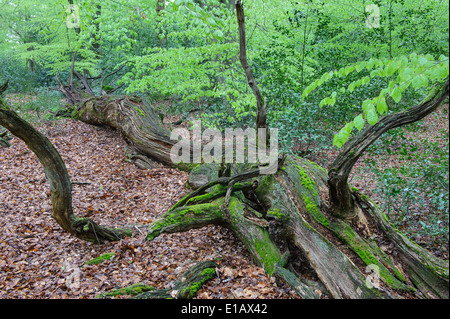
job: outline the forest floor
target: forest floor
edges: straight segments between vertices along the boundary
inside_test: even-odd
[[[218,299],[231,298],[298,298],[297,294],[287,285],[267,276],[261,268],[254,265],[244,246],[225,228],[210,226],[188,232],[168,235],[164,234],[149,242],[145,241],[145,234],[108,244],[98,245],[81,241],[65,232],[51,217],[51,206],[49,189],[42,167],[35,156],[20,139],[13,138],[10,148],[0,148],[0,298],[94,298],[103,292],[141,282],[159,288],[167,288],[195,263],[204,260],[214,260],[218,263],[217,276],[200,290],[197,297]],[[93,126],[69,119],[59,119],[51,121],[41,121],[36,127],[46,135],[59,151],[67,167],[73,186],[73,204],[75,215],[82,217],[89,217],[103,225],[148,224],[167,210],[189,191],[186,187],[187,173],[165,167],[148,170],[141,170],[128,161],[124,151],[128,147],[118,132],[107,128]],[[376,184],[364,182],[368,176],[353,176],[353,182],[362,192],[370,195]],[[114,253],[114,257],[97,265],[84,265],[84,263],[105,253]],[[326,167],[336,154],[330,151],[316,159]],[[439,248],[440,257],[448,258],[448,253]],[[362,161],[358,165],[358,172],[365,172]],[[448,116],[447,123],[441,124],[431,120],[430,125],[448,125]]]

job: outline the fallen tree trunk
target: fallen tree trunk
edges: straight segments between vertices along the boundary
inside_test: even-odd
[[[68,103],[68,108],[65,113],[76,119],[92,125],[104,125],[119,130],[124,139],[133,147],[130,156],[141,168],[153,168],[155,161],[171,167],[177,167],[184,170],[189,170],[193,166],[182,163],[176,166],[171,159],[170,152],[176,141],[170,139],[170,131],[164,127],[158,114],[144,98],[122,95],[110,95],[118,88],[114,88],[106,92],[101,88],[101,96],[96,96],[88,79],[75,70],[75,54],[74,56],[68,84],[64,85],[57,76],[59,86],[53,89],[61,92],[65,97]],[[117,72],[117,70],[109,74],[103,74],[91,79],[101,79],[102,86],[104,80]],[[76,85],[73,80],[74,75],[79,80],[80,84]]]
[[[72,114],[73,117],[86,123],[96,125],[105,125],[119,130],[124,138],[135,148],[138,153],[134,155],[136,159],[146,162],[151,165],[149,160],[155,160],[168,166],[174,166],[170,156],[170,152],[175,142],[170,139],[170,133],[162,124],[159,118],[147,102],[139,98],[124,96],[101,96],[79,101],[75,104],[75,108]]]
[[[156,289],[150,286],[141,283],[118,289],[116,289],[106,293],[101,294],[96,298],[108,298],[120,295],[128,295],[135,299],[190,299],[196,296],[197,292],[201,289],[204,284],[216,276],[216,270],[217,264],[211,261],[204,261],[195,264],[187,271],[174,283],[172,288],[168,289]]]
[[[337,218],[327,211],[327,172],[315,164],[300,158],[288,157],[275,175],[261,176],[250,176],[248,181],[233,186],[229,203],[225,199],[228,188],[227,177],[211,181],[181,200],[170,210],[149,226],[147,240],[151,240],[163,233],[181,232],[211,224],[228,228],[244,243],[256,263],[265,269],[267,274],[282,277],[304,298],[318,298],[321,293],[336,298],[394,298],[402,295],[432,298],[448,298],[448,261],[443,261],[413,243],[391,225],[377,207],[368,198],[353,189],[353,196],[358,199],[356,204],[360,222],[354,225]],[[313,283],[287,265],[293,261],[288,246],[300,251],[319,280]],[[378,247],[376,237],[394,243],[400,258],[387,253]],[[262,209],[258,212],[249,202],[249,192],[255,194]],[[279,245],[280,241],[291,245]],[[369,223],[378,225],[370,227]]]

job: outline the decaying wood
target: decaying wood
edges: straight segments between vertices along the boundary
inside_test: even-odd
[[[171,289],[156,289],[150,286],[141,283],[118,289],[115,289],[106,293],[101,294],[96,298],[105,298],[114,297],[120,295],[129,295],[133,299],[190,299],[196,296],[197,292],[201,289],[204,284],[216,276],[216,269],[218,266],[215,262],[209,261],[203,261],[195,264],[184,273],[180,277],[173,285]]]
[[[241,169],[247,166],[206,164],[195,167],[191,181],[195,190],[183,198],[170,209],[148,225],[146,239],[150,241],[164,233],[183,232],[213,224],[229,229],[246,247],[255,263],[263,268],[268,276],[276,276],[284,280],[303,298],[318,298],[323,295],[335,298],[394,298],[399,294],[415,294],[429,298],[448,298],[448,261],[442,261],[416,245],[392,227],[378,207],[356,191],[348,188],[348,176],[354,164],[368,146],[387,130],[416,121],[433,111],[448,95],[448,79],[443,86],[436,89],[426,100],[404,112],[384,117],[375,125],[368,128],[347,144],[328,172],[312,162],[294,156],[279,158],[275,175],[260,175],[260,169]],[[95,96],[87,78],[75,71],[74,62],[68,85],[63,85],[59,79],[59,89],[73,106],[72,116],[89,124],[106,125],[118,129],[126,140],[139,152],[136,157],[145,156],[169,166],[174,166],[169,155],[174,142],[149,103],[139,98],[126,96]],[[0,109],[0,124],[25,141],[43,164],[52,192],[53,217],[66,230],[79,238],[99,243],[119,239],[133,233],[129,228],[119,229],[101,226],[86,218],[78,218],[73,214],[71,200],[71,184],[61,157],[47,139],[5,106],[3,100]],[[195,292],[192,287],[198,287],[213,275],[214,263],[206,262],[196,266],[169,290],[144,292],[136,298],[191,298]],[[242,2],[238,0],[236,6],[239,27],[240,57],[248,82],[257,100],[257,128],[267,128],[265,105],[246,57],[245,24]],[[357,232],[350,220],[357,215],[372,220],[400,252],[399,261],[381,250],[366,234]],[[290,259],[290,249],[297,249],[305,258],[305,262],[317,281],[309,280],[303,273],[295,271]],[[369,285],[365,267],[378,270],[380,286]],[[74,78],[80,83],[80,87],[75,87]],[[332,204],[328,208],[328,198]],[[368,227],[365,221],[362,227]]]
[[[63,93],[69,105],[71,116],[88,124],[109,126],[120,131],[122,135],[137,153],[129,156],[138,161],[141,168],[152,167],[152,160],[168,166],[176,166],[182,169],[188,169],[189,166],[175,165],[170,158],[170,152],[176,141],[170,140],[170,132],[161,122],[158,114],[154,111],[149,102],[144,99],[137,97],[122,95],[115,96],[110,94],[116,91],[119,87],[105,91],[103,87],[104,81],[118,72],[121,68],[109,74],[103,73],[97,77],[88,78],[76,71],[75,66],[75,54],[67,86],[63,84],[57,75],[59,86],[55,89]],[[89,81],[91,79],[101,79],[101,95],[96,97]],[[79,87],[74,83],[74,77],[79,81]]]
[[[379,207],[366,197],[359,194],[357,194],[358,201],[363,202],[370,208],[368,212],[372,215],[378,226],[389,238],[396,246],[400,255],[400,258],[406,266],[410,279],[417,288],[428,298],[438,298],[449,299],[449,262],[438,258],[425,249],[417,245],[396,229],[393,227]]]

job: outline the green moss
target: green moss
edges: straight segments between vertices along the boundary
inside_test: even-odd
[[[236,197],[232,196],[231,196],[229,204],[229,207],[230,217],[235,220],[238,220],[242,218],[243,214],[240,213],[244,210],[244,206]]]
[[[413,288],[401,282],[405,280],[404,276],[400,272],[385,253],[377,247],[373,247],[359,237],[353,229],[347,224],[343,222],[337,222],[332,225],[332,228],[338,237],[344,242],[363,260],[366,265],[376,265],[381,280],[394,289],[409,291],[415,290]],[[395,276],[391,274],[387,267],[389,267]]]
[[[322,212],[316,203],[306,195],[305,196],[304,194],[303,199],[306,205],[306,208],[309,213],[314,219],[315,220],[324,226],[328,228],[330,227],[330,223],[326,217]]]
[[[155,288],[151,286],[140,283],[138,283],[130,286],[118,289],[115,289],[105,293],[99,294],[101,295],[96,296],[96,298],[100,298],[111,297],[122,295],[126,295],[135,296],[144,292],[151,291],[155,290]]]
[[[256,263],[263,267],[268,275],[272,275],[275,269],[275,266],[281,258],[281,253],[278,248],[273,242],[268,231],[265,227],[245,218],[244,205],[238,198],[232,196],[230,199],[229,209],[230,215],[230,220],[232,224],[231,228],[235,227],[240,228],[236,232],[244,244],[251,253]]]
[[[316,194],[317,194],[315,187],[315,183],[313,182],[304,168],[298,165],[293,165],[297,168],[302,180],[302,185],[307,189],[311,191]]]
[[[103,262],[103,261],[112,259],[115,255],[115,253],[106,253],[100,256],[85,262],[83,265],[97,265]]]
[[[320,202],[320,198],[318,194],[318,187],[314,181],[311,178],[306,170],[302,166],[294,164],[293,166],[295,167],[300,177],[300,181],[296,181],[295,178],[294,171],[290,176],[296,186],[297,193],[303,201],[309,214],[313,217],[314,220],[328,228],[329,226],[329,222],[326,217],[322,212],[319,206]]]
[[[287,220],[288,218],[288,216],[287,216],[281,212],[280,211],[278,208],[274,208],[267,211],[267,215],[273,216],[274,217],[281,221]]]
[[[266,229],[260,233],[261,237],[254,238],[253,247],[256,251],[257,255],[262,259],[260,261],[266,273],[270,276],[274,273],[276,265],[280,262],[281,258],[281,254],[277,247],[273,243],[269,233]]]
[[[261,191],[266,193],[271,191],[273,187],[273,183],[275,182],[275,179],[273,175],[267,175],[265,176],[259,180],[257,191],[261,192]]]
[[[213,268],[206,268],[201,274],[201,280],[195,282],[188,286],[184,288],[179,292],[178,296],[185,299],[190,299],[194,297],[201,288],[203,285],[205,283],[214,277],[215,273],[215,269]]]
[[[135,111],[139,113],[139,115],[145,118],[146,116],[144,112],[142,110],[135,106],[134,109],[137,110]]]
[[[222,216],[222,207],[224,200],[222,197],[212,202],[177,208],[166,213],[159,219],[154,222],[150,227],[146,238],[150,241],[160,235],[161,233],[170,229],[174,231],[182,231],[189,228],[189,225],[195,223],[195,219],[211,220],[211,222],[215,219],[220,219]]]
[[[308,160],[305,160],[306,162],[315,168],[323,173],[327,174],[327,173],[326,169],[322,167],[316,163],[312,161]]]
[[[176,164],[176,167],[181,170],[183,171],[190,172],[197,167],[201,165],[202,164],[196,163],[185,163],[181,162],[181,163]]]

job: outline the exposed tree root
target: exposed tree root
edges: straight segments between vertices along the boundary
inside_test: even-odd
[[[135,231],[131,228],[118,228],[101,226],[88,218],[80,218],[75,216],[72,209],[72,197],[71,182],[64,163],[62,159],[57,151],[46,137],[21,118],[14,112],[9,109],[0,98],[0,124],[6,128],[14,135],[23,140],[27,145],[36,155],[43,166],[45,173],[50,185],[52,205],[52,216],[62,228],[78,238],[96,243],[101,243],[119,240],[127,236],[131,236]]]

